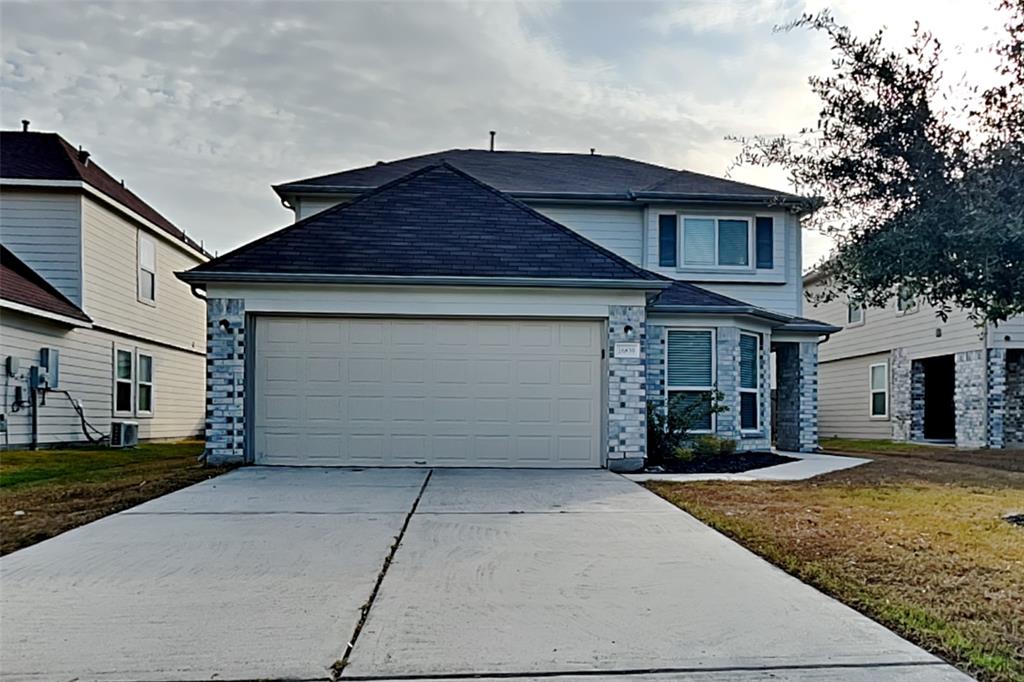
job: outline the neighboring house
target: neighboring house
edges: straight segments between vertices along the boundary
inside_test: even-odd
[[[645,455],[647,401],[662,405],[670,395],[698,396],[719,388],[729,411],[707,418],[698,430],[735,438],[742,449],[767,448],[772,442],[771,362],[777,356],[777,442],[788,450],[816,449],[816,350],[821,337],[839,329],[802,318],[799,216],[805,204],[797,196],[613,156],[453,150],[276,186],[275,190],[295,212],[297,223],[179,275],[208,294],[210,339],[207,451],[210,461],[303,464],[640,468]]]
[[[15,447],[84,441],[110,432],[112,420],[137,422],[141,439],[179,438],[199,434],[203,429],[205,388],[205,306],[173,273],[207,261],[203,248],[92,161],[86,151],[77,150],[55,133],[4,131],[0,135],[0,240],[3,250],[0,277],[0,358],[4,363],[3,444]],[[33,409],[33,368],[49,368],[48,391],[38,393]],[[80,402],[81,414],[93,428],[84,427],[75,405]]]
[[[953,443],[962,447],[1024,447],[1024,317],[1014,318],[997,326],[977,327],[964,310],[954,309],[944,322],[933,308],[910,297],[898,297],[883,308],[864,307],[844,298],[814,307],[815,316],[845,328],[820,350],[820,432],[825,436]],[[820,291],[824,284],[816,272],[803,278],[809,295]]]

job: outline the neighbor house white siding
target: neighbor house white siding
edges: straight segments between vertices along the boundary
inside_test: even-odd
[[[819,391],[821,398],[819,405],[819,436],[823,438],[840,437],[890,439],[892,435],[890,418],[870,417],[869,367],[883,362],[888,366],[890,354],[886,352],[845,359],[821,362],[818,369]],[[820,345],[819,352],[823,351],[829,344]],[[891,385],[891,369],[889,373]]]
[[[558,206],[538,203],[531,205],[534,209],[555,221],[570,228],[599,245],[625,258],[635,265],[642,266],[644,218],[643,210],[638,207],[598,207]]]
[[[903,314],[898,312],[894,298],[883,308],[869,308],[864,311],[864,324],[852,326],[847,321],[848,302],[845,297],[831,302],[815,305],[808,301],[805,313],[809,317],[844,327],[843,331],[832,336],[829,342],[821,346],[819,358],[822,363],[835,359],[889,351],[895,348],[905,349],[910,358],[922,358],[984,348],[984,331],[975,326],[963,311],[954,310],[945,322],[936,315],[936,309],[922,303],[917,311]],[[820,283],[807,288],[812,293],[820,291]]]
[[[296,197],[293,201],[293,208],[296,221],[302,220],[341,203],[349,201],[352,197],[345,195],[333,195],[331,196],[306,196]]]
[[[83,199],[83,217],[85,276],[85,309],[97,326],[116,332],[133,335],[187,349],[201,351],[205,349],[205,303],[191,294],[190,287],[176,278],[174,273],[194,267],[201,261],[158,232],[145,232],[153,237],[156,247],[156,288],[155,305],[140,301],[138,294],[138,241],[141,227],[90,197]],[[195,381],[203,382],[202,374]]]
[[[15,356],[21,361],[21,377],[4,377],[4,402],[9,406],[13,403],[15,386],[21,384],[26,400],[28,366],[38,364],[40,347],[53,347],[60,351],[59,389],[70,393],[73,398],[79,400],[90,423],[104,433],[109,433],[113,404],[113,346],[140,351],[153,357],[154,382],[154,407],[152,416],[127,416],[122,418],[138,421],[140,439],[178,438],[198,435],[203,428],[205,405],[205,357],[200,353],[183,352],[93,329],[71,328],[25,314],[3,310],[0,332],[0,357]],[[68,397],[57,391],[46,395],[46,404],[39,407],[39,444],[52,444],[84,440],[80,420],[72,408]],[[8,408],[8,442],[13,446],[28,446],[31,436],[31,413],[28,408],[13,412]]]
[[[76,192],[34,190],[30,191],[4,189],[0,194],[0,241],[24,262],[76,304],[82,305],[82,248],[80,234],[82,196]]]

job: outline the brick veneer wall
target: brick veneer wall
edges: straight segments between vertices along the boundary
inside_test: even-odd
[[[641,469],[646,455],[646,410],[647,388],[646,357],[646,309],[641,306],[617,306],[609,306],[608,339],[608,467],[614,471],[636,471]],[[640,342],[640,358],[615,358],[614,349],[615,343]],[[626,335],[625,326],[633,327],[633,335]]]
[[[988,396],[987,365],[986,354],[982,349],[955,353],[955,378],[954,401],[956,417],[956,446],[961,447],[983,447],[987,441],[986,433]]]
[[[988,447],[993,448],[1005,448],[1007,432],[1007,400],[1010,377],[1008,372],[1010,363],[1005,349],[989,349],[987,360],[987,395],[988,405],[986,438]]]
[[[776,344],[778,400],[778,422],[777,445],[781,450],[812,452],[818,448],[818,343],[812,342],[789,342]]]
[[[245,311],[243,299],[208,299],[207,310],[207,345],[206,440],[206,460],[208,464],[239,463],[244,460],[244,435],[245,427],[244,404],[245,366]]]
[[[1004,400],[1005,409],[1004,416],[1004,447],[1024,447],[1024,350],[1016,349],[1006,351],[1006,378]]]

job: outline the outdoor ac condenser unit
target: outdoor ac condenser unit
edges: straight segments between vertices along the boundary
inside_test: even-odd
[[[110,446],[118,448],[134,447],[138,445],[138,423],[130,421],[111,421]]]

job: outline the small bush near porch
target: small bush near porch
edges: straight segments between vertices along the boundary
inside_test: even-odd
[[[0,452],[0,554],[6,554],[76,527],[227,471],[230,468],[202,467],[195,458],[204,451],[204,442],[195,440],[170,443],[147,443],[131,449],[113,449],[102,447],[53,450]]]
[[[1024,681],[1024,527],[1005,521],[1004,515],[1024,512],[1024,451],[971,451],[915,446],[890,455],[848,440],[841,449],[873,457],[873,463],[806,481],[778,483],[765,482],[647,483],[649,488],[792,574],[844,602],[984,681]]]

